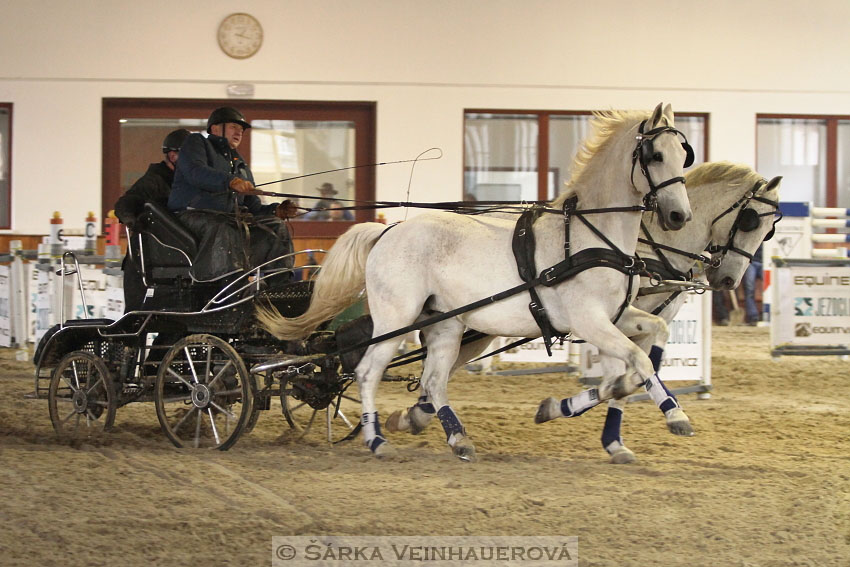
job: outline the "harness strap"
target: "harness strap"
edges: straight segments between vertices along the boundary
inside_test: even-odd
[[[676,299],[683,291],[675,291],[669,295],[665,301],[658,305],[651,313],[652,315],[660,316],[660,313]]]
[[[536,242],[533,230],[533,224],[541,216],[542,212],[538,207],[532,207],[520,215],[515,226],[512,241],[512,247],[520,278],[527,282],[533,280],[537,274],[535,260]],[[551,350],[553,327],[535,287],[528,290],[531,299],[529,310],[535,322],[540,329],[548,356],[552,355]]]
[[[650,273],[662,275],[662,279],[678,279],[689,280],[692,276],[692,271],[685,273],[674,268],[668,258],[664,255],[663,250],[670,251],[695,260],[699,260],[708,261],[706,257],[693,254],[664,245],[655,242],[645,223],[641,219],[641,229],[647,239],[638,239],[638,241],[650,245],[660,260],[650,259],[644,260]]]
[[[427,357],[427,345],[418,349],[399,355],[392,359],[391,364],[386,368],[392,368],[423,360]],[[485,337],[489,335],[473,330],[469,330],[463,333],[461,341],[461,345],[465,345]]]

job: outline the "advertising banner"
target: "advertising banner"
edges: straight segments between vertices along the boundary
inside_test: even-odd
[[[771,347],[784,346],[847,346],[850,342],[850,262],[839,260],[812,260],[776,261],[774,268],[773,316],[771,322]]]

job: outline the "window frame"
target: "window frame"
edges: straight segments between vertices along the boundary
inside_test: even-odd
[[[549,160],[549,116],[592,116],[594,111],[586,110],[549,110],[464,108],[463,113],[463,127],[465,136],[465,124],[467,114],[485,114],[522,115],[537,116],[538,124],[538,137],[537,168],[538,180],[537,195],[539,201],[548,201],[548,175],[550,171]],[[709,138],[710,114],[703,112],[677,112],[675,116],[686,117],[699,117],[705,120],[703,143],[705,150],[705,162],[709,162]],[[464,143],[464,151],[462,165],[462,175],[464,179],[467,172],[467,162],[466,147]],[[463,190],[465,199],[466,186]]]
[[[850,121],[850,115],[841,115],[831,114],[827,115],[811,114],[757,113],[755,121],[756,138],[755,142],[756,162],[756,169],[759,170],[758,157],[758,126],[760,120],[821,120],[826,122],[826,161],[824,165],[826,172],[826,185],[825,189],[826,201],[823,207],[838,207],[838,122],[843,121]]]
[[[362,165],[376,163],[376,103],[372,101],[319,101],[228,99],[102,98],[102,178],[101,201],[102,219],[110,211],[121,194],[120,171],[120,118],[183,118],[194,115],[207,117],[213,109],[223,106],[235,106],[249,118],[328,121],[349,121],[355,124],[355,155],[354,164],[355,200],[360,201],[375,201],[376,169]],[[355,221],[299,221],[291,223],[294,238],[337,237],[355,223],[375,220],[375,210],[355,210]],[[244,136],[239,152],[247,159],[250,155],[250,136]],[[285,189],[266,187],[269,191],[285,193]]]
[[[8,110],[8,138],[4,148],[0,148],[0,151],[4,151],[7,169],[8,179],[7,187],[4,194],[0,194],[0,199],[4,199],[7,207],[7,219],[0,220],[0,230],[11,230],[13,222],[12,208],[12,204],[13,154],[13,103],[0,102],[0,108]]]

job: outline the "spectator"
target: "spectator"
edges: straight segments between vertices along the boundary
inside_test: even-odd
[[[756,285],[757,280],[763,281],[763,259],[762,246],[758,247],[753,260],[748,267],[743,277],[742,284],[744,290],[745,302],[745,323],[752,326],[757,325],[760,319],[759,312],[755,297]]]

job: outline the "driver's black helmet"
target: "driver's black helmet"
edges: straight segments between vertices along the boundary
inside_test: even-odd
[[[171,132],[165,137],[162,143],[162,150],[164,154],[170,151],[179,151],[184,141],[192,133],[186,129],[179,129]]]
[[[210,129],[212,125],[226,123],[236,123],[247,129],[252,127],[246,120],[243,114],[234,108],[230,107],[221,107],[214,110],[211,114],[207,122],[207,132],[210,133]]]

